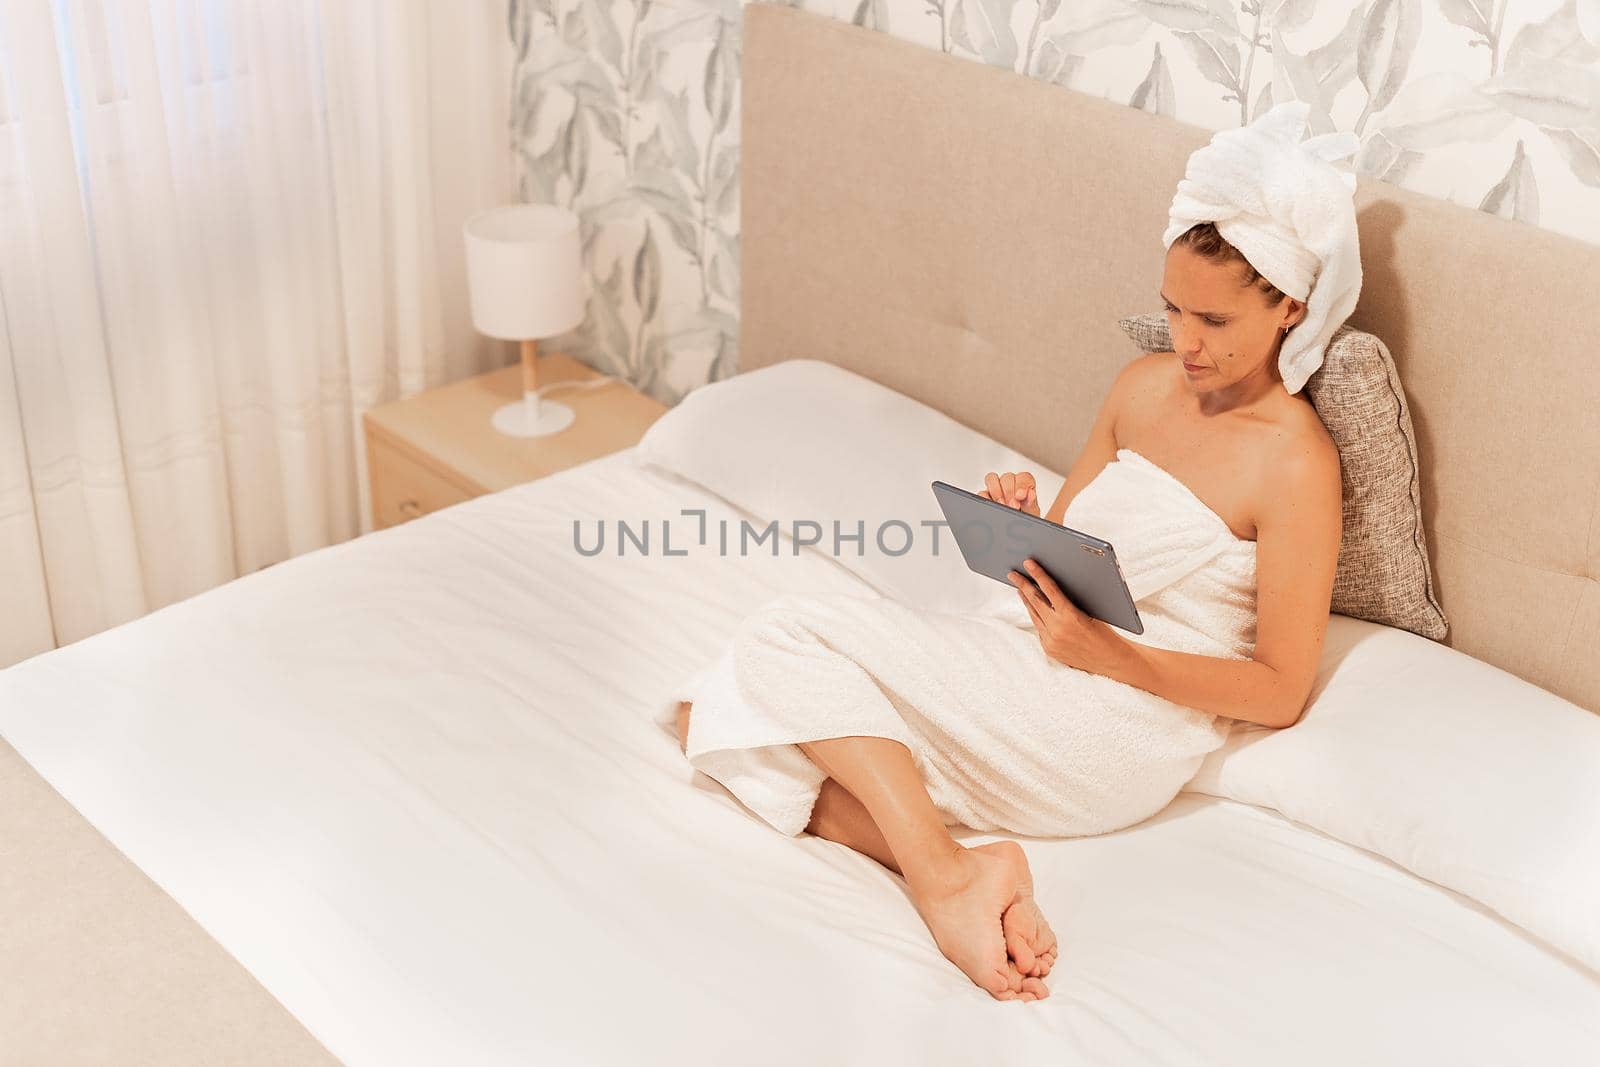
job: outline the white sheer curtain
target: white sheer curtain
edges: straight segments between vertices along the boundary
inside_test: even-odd
[[[504,363],[505,352],[471,332],[462,277],[459,224],[473,209],[511,199],[507,90],[510,60],[500,0],[0,0],[0,666],[109,627],[287,557],[349,538],[370,528],[359,416],[368,406]]]

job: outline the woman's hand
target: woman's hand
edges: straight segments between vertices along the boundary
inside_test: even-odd
[[[977,495],[1036,516],[1041,514],[1038,502],[1034,476],[1030,472],[1002,473],[989,472],[985,477],[985,489]]]
[[[1008,572],[1008,579],[1016,586],[1031,617],[1045,654],[1054,661],[1091,673],[1110,676],[1127,644],[1108,624],[1083,612],[1070,601],[1051,577],[1037,562],[1030,558],[1023,563],[1027,575],[1014,570]]]

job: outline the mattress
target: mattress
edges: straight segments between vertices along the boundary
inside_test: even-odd
[[[286,562],[0,672],[0,736],[333,1054],[349,1065],[587,1063],[962,1063],[1013,1055],[1041,1062],[1148,1064],[1580,1062],[1600,1046],[1600,978],[1464,898],[1269,811],[1187,793],[1147,823],[1096,839],[1022,839],[1063,951],[1043,1002],[993,1002],[940,955],[895,875],[836,842],[779,836],[683,759],[675,738],[650,719],[674,684],[715,656],[743,614],[785,591],[871,592],[829,556],[786,541],[720,551],[719,522],[736,531],[743,513],[678,477],[641,466],[633,449]],[[999,837],[960,829],[969,845]]]

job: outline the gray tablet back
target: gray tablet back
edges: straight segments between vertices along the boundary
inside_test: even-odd
[[[1145,631],[1118,564],[1113,546],[1109,542],[993,501],[940,481],[934,481],[931,486],[968,567],[975,572],[1011,584],[1007,575],[1011,569],[1027,575],[1022,563],[1030,557],[1038,562],[1074,604],[1089,615],[1138,635]]]

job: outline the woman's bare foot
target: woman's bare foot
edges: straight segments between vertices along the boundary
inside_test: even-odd
[[[1043,978],[1050,972],[1057,954],[1057,940],[1034,897],[1031,871],[1020,845],[1009,841],[976,846],[978,850],[1002,848],[1006,856],[1021,854],[1015,897],[1002,916],[1002,929],[1008,953],[1022,975]]]
[[[1036,1000],[1048,996],[1048,989],[1039,977],[1021,973],[1009,955],[1001,917],[1019,898],[1019,887],[1032,885],[1023,850],[1016,842],[1002,841],[972,848],[959,847],[946,870],[935,876],[908,881],[914,905],[930,929],[941,952],[977,985],[998,999]]]
[[[1016,895],[1002,916],[1002,928],[1008,954],[1021,975],[1042,978],[1049,974],[1057,953],[1057,939],[1033,896],[1033,881],[1025,852],[1013,842],[998,842],[974,847],[978,850],[992,850],[999,846],[1007,856],[1021,854]]]

